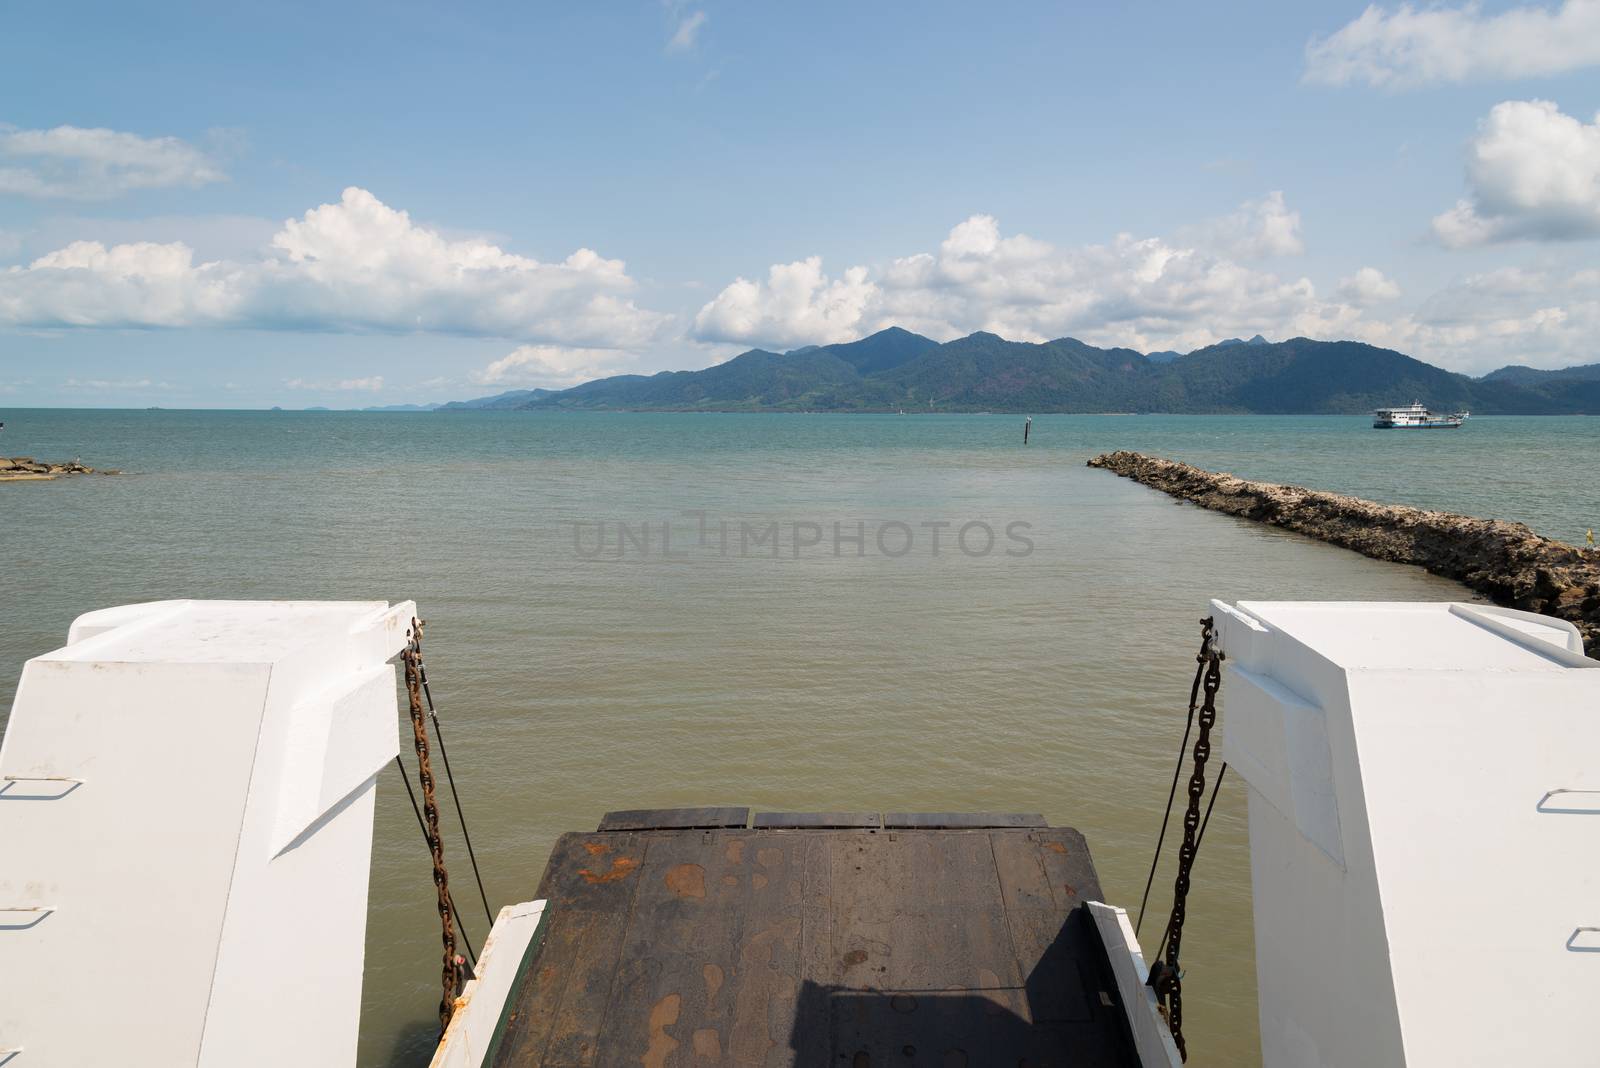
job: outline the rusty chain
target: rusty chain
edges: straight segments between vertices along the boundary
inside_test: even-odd
[[[457,956],[447,869],[444,861],[428,739],[424,716],[422,688],[422,658],[421,645],[423,622],[413,618],[408,644],[402,654],[404,674],[423,799],[424,830],[432,857],[432,876],[437,892],[437,906],[442,928],[443,962],[441,982],[442,996],[439,1008],[441,1032],[447,1027],[453,1012],[458,983],[459,961]]]
[[[1203,698],[1198,715],[1198,732],[1192,752],[1193,768],[1188,784],[1188,801],[1183,820],[1183,836],[1179,851],[1172,910],[1164,940],[1165,958],[1158,959],[1150,980],[1165,1012],[1168,1024],[1181,1057],[1187,1061],[1187,1049],[1182,1030],[1182,976],[1179,959],[1192,868],[1204,827],[1201,820],[1200,803],[1205,793],[1207,764],[1211,751],[1210,734],[1217,717],[1215,701],[1221,682],[1220,664],[1224,657],[1214,646],[1214,618],[1202,619],[1202,643],[1197,659],[1202,675]],[[1209,805],[1205,816],[1208,823],[1210,812]]]

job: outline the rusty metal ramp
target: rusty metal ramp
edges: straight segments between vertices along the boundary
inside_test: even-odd
[[[1094,925],[1080,905],[1101,895],[1084,838],[1074,830],[1048,827],[1040,817],[1008,814],[784,813],[751,815],[745,808],[608,813],[597,832],[565,834],[554,849],[536,896],[548,899],[544,940],[513,1003],[493,1062],[500,1066],[844,1065],[849,1066],[1136,1065],[1121,1006]]]

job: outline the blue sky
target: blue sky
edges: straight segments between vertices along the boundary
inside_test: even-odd
[[[981,328],[1026,341],[1065,336],[1151,351],[1252,334],[1368,339],[1471,374],[1512,362],[1548,366],[1600,361],[1600,0],[1537,6],[792,4],[481,5],[454,11],[415,5],[10,5],[0,46],[0,405],[343,406],[452,399],[620,372],[709,365],[747,348],[835,342],[895,323],[946,340]]]

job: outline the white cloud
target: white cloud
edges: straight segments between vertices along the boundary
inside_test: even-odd
[[[471,381],[481,385],[527,386],[553,388],[564,388],[584,382],[625,372],[631,359],[628,354],[610,349],[571,348],[549,345],[524,345],[470,375]]]
[[[668,51],[691,51],[697,42],[698,35],[708,18],[704,11],[696,10],[680,20],[667,45]]]
[[[1180,230],[1177,236],[1180,241],[1235,259],[1256,259],[1304,253],[1304,245],[1300,235],[1300,213],[1289,208],[1282,191],[1273,191],[1260,199],[1246,202],[1229,215]]]
[[[1600,236],[1600,115],[1589,125],[1561,112],[1553,102],[1536,101],[1507,101],[1492,108],[1469,147],[1467,164],[1468,196],[1433,220],[1434,235],[1449,247],[1462,247],[1506,240],[1572,240]]]
[[[623,264],[582,248],[556,264],[515,255],[482,238],[448,239],[354,186],[335,204],[325,204],[283,224],[266,251],[254,260],[196,262],[192,250],[183,243],[138,242],[111,246],[80,240],[23,265],[0,271],[0,323],[39,327],[238,327],[336,332],[382,331],[494,336],[560,345],[637,348],[660,334],[669,317],[636,307],[627,295],[634,285]]]
[[[1306,46],[1306,82],[1338,86],[1358,82],[1395,89],[1475,80],[1508,79],[1552,75],[1600,64],[1600,0],[1567,0],[1558,7],[1525,6],[1486,16],[1476,2],[1458,8],[1401,6],[1390,12],[1373,4],[1352,22],[1326,38],[1314,39]]]
[[[759,341],[780,346],[847,341],[855,338],[868,306],[878,294],[878,287],[867,280],[867,268],[850,267],[841,279],[829,280],[823,276],[820,257],[813,256],[804,260],[770,266],[766,283],[737,278],[699,311],[693,324],[696,338],[709,341]]]
[[[281,227],[281,220],[238,214],[164,215],[129,218],[110,218],[88,214],[52,214],[33,220],[24,234],[17,234],[18,258],[32,259],[80,240],[97,241],[108,246],[144,242],[163,244],[181,242],[194,250],[196,260],[247,259],[257,256]]]
[[[102,200],[133,190],[200,186],[226,179],[219,165],[199,149],[175,137],[144,138],[135,134],[100,128],[87,129],[64,125],[46,130],[26,130],[0,125],[0,194],[39,198]]]
[[[146,389],[156,385],[149,378],[116,380],[68,378],[64,383],[65,387],[77,389],[116,390]],[[170,388],[168,383],[162,382],[161,388]]]
[[[1366,266],[1359,269],[1352,275],[1341,279],[1338,286],[1338,294],[1344,300],[1356,305],[1364,305],[1396,299],[1401,295],[1400,287],[1375,267]]]
[[[747,343],[781,347],[846,340],[894,324],[943,340],[983,329],[1013,339],[1040,340],[1071,334],[1088,341],[1153,349],[1195,347],[1236,333],[1279,332],[1315,297],[1310,281],[1302,279],[1286,281],[1213,254],[1156,239],[1119,235],[1108,244],[1060,249],[1022,234],[1003,236],[994,217],[976,214],[953,228],[937,253],[921,253],[897,259],[878,272],[855,266],[836,279],[825,275],[818,257],[771,268],[766,284],[739,278],[703,307],[694,322],[693,335],[702,341]]]
[[[1600,334],[1600,270],[1580,269],[1502,272],[1464,279],[1407,310],[1388,305],[1400,297],[1400,286],[1376,267],[1365,267],[1339,282],[1336,293],[1324,297],[1307,278],[1283,277],[1180,242],[1122,234],[1103,244],[1057,248],[1022,234],[1004,235],[992,216],[975,215],[954,227],[936,252],[904,256],[877,270],[859,266],[830,278],[817,257],[772,267],[765,282],[737,279],[701,309],[690,332],[699,341],[781,348],[849,340],[894,324],[944,341],[983,329],[1014,340],[1035,341],[1071,336],[1096,345],[1185,352],[1233,335],[1365,340],[1444,366],[1477,374],[1511,362],[1547,366],[1596,361],[1592,338]]]
[[[0,322],[23,326],[180,326],[223,322],[236,312],[245,283],[240,269],[217,263],[195,266],[191,250],[181,243],[163,244],[140,242],[107,247],[97,242],[79,241],[34,260],[31,264],[0,271]]]
[[[1600,272],[1593,269],[1509,267],[1469,276],[1427,297],[1414,313],[1389,322],[1365,324],[1365,337],[1450,368],[1476,374],[1509,364],[1551,367],[1597,362],[1593,339],[1600,330]]]
[[[381,374],[373,376],[325,381],[317,380],[310,380],[298,377],[285,380],[283,385],[294,390],[378,392],[384,388],[384,378]]]

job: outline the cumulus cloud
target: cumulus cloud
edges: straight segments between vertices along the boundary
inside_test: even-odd
[[[323,331],[425,332],[492,336],[563,345],[635,348],[656,337],[668,317],[639,308],[627,297],[634,284],[623,263],[582,248],[556,264],[513,254],[482,238],[450,240],[354,186],[335,204],[325,204],[283,224],[261,256],[247,262],[197,261],[185,243],[138,242],[111,246],[79,240],[24,265],[0,270],[0,323],[38,327],[237,327]]]
[[[936,250],[895,259],[881,268],[855,267],[831,277],[817,257],[774,266],[763,282],[738,278],[701,309],[690,332],[697,340],[778,348],[849,340],[894,324],[944,341],[983,329],[1015,340],[1038,341],[1070,336],[1102,346],[1188,351],[1234,335],[1359,340],[1398,349],[1441,366],[1477,373],[1515,361],[1541,367],[1593,361],[1593,337],[1600,332],[1600,270],[1502,272],[1464,279],[1407,310],[1395,307],[1401,287],[1376,267],[1362,267],[1325,296],[1307,278],[1278,275],[1175,240],[1122,234],[1105,243],[1058,248],[1023,234],[1005,234],[993,216],[974,215],[954,227]]]
[[[697,41],[698,35],[707,20],[707,14],[702,10],[696,10],[679,20],[676,28],[667,45],[668,51],[688,51],[693,49]]]
[[[175,137],[148,138],[103,128],[81,128],[65,125],[46,130],[28,130],[0,125],[0,195],[88,200],[105,199],[134,190],[182,187],[192,188],[224,180],[222,168],[203,151]]]
[[[1260,199],[1244,203],[1232,214],[1181,230],[1177,236],[1179,240],[1236,259],[1256,259],[1304,253],[1304,245],[1300,235],[1300,213],[1289,208],[1282,191],[1273,191]]]
[[[1588,124],[1561,112],[1553,102],[1537,101],[1507,101],[1492,108],[1468,149],[1467,168],[1468,196],[1433,220],[1434,235],[1447,246],[1460,247],[1519,239],[1554,241],[1600,237],[1600,116]]]
[[[699,311],[692,332],[698,340],[784,347],[845,340],[894,324],[943,340],[981,329],[1010,338],[1038,341],[1070,334],[1085,340],[1153,349],[1195,347],[1231,334],[1281,330],[1315,295],[1306,279],[1284,280],[1205,251],[1158,239],[1120,235],[1106,244],[1059,249],[1023,234],[1003,235],[995,217],[976,214],[953,228],[935,253],[921,253],[896,259],[877,272],[854,266],[835,279],[825,275],[818,257],[772,267],[765,283],[738,278]]]
[[[1396,299],[1400,296],[1400,287],[1375,267],[1365,266],[1356,271],[1353,275],[1341,279],[1338,286],[1338,294],[1344,300],[1356,305],[1364,305]]]
[[[611,349],[571,348],[549,345],[524,345],[470,375],[475,384],[564,388],[584,382],[625,372],[632,358],[629,354]]]
[[[736,342],[757,340],[776,345],[841,342],[854,338],[869,306],[879,294],[879,288],[868,280],[866,267],[851,267],[838,279],[828,279],[823,274],[820,256],[790,263],[771,265],[765,282],[737,278],[699,311],[693,330],[699,340]]]
[[[1512,363],[1549,368],[1596,361],[1593,339],[1600,327],[1600,272],[1592,268],[1508,267],[1469,276],[1427,297],[1414,313],[1386,322],[1366,324],[1366,338],[1459,370],[1477,374]]]
[[[1306,49],[1305,81],[1339,87],[1354,82],[1394,89],[1470,81],[1552,75],[1600,64],[1600,0],[1567,0],[1558,7],[1525,6],[1486,16],[1476,2],[1457,8],[1403,5],[1391,12],[1373,4],[1356,19],[1326,38],[1311,40]]]

